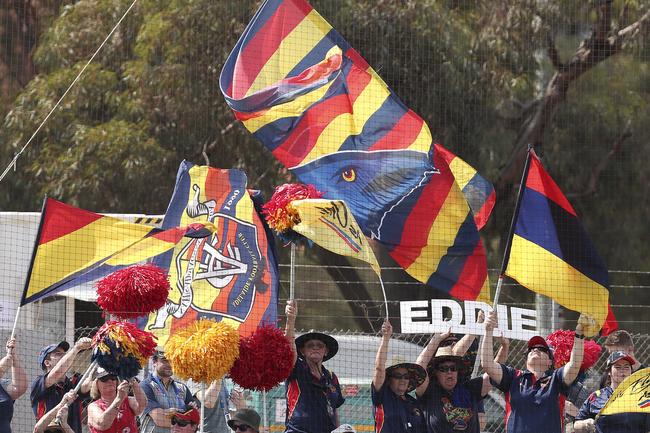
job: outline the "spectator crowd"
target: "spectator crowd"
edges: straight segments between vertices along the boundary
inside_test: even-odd
[[[464,359],[475,339],[473,335],[455,336],[449,331],[433,335],[416,360],[386,366],[393,330],[388,319],[382,325],[370,390],[376,433],[478,433],[485,430],[486,419],[483,401],[492,388],[502,391],[507,402],[504,423],[506,433],[565,433],[567,414],[575,419],[573,426],[576,433],[650,433],[650,414],[635,412],[599,416],[600,411],[619,385],[634,372],[645,367],[635,358],[633,338],[623,329],[610,334],[604,344],[608,356],[600,387],[592,392],[586,400],[573,407],[567,399],[577,382],[584,351],[583,324],[578,320],[570,358],[567,364],[555,369],[553,348],[539,335],[528,340],[525,365],[520,368],[507,364],[509,342],[501,337],[499,351],[494,355],[493,332],[498,322],[497,314],[493,311],[477,319],[486,329],[478,351],[483,372],[473,378]],[[161,350],[153,354],[151,373],[140,382],[134,377],[124,381],[100,367],[89,377],[68,374],[76,357],[91,346],[91,339],[82,338],[72,345],[64,341],[46,346],[38,354],[37,362],[42,371],[29,386],[29,396],[34,415],[33,433],[63,432],[80,433],[85,419],[90,433],[181,433],[202,431],[212,433],[259,433],[265,430],[256,411],[247,407],[242,393],[235,389],[229,392],[219,379],[203,388],[198,384],[180,382],[174,378],[172,367]],[[340,418],[340,409],[345,402],[338,377],[324,365],[338,353],[337,339],[324,333],[308,332],[295,338],[294,331],[298,308],[295,301],[289,300],[286,307],[286,336],[292,343],[293,370],[286,381],[286,433],[352,433],[355,428]],[[21,363],[16,339],[6,342],[6,355],[0,361],[0,433],[10,433],[14,402],[26,393],[29,385],[25,370]]]

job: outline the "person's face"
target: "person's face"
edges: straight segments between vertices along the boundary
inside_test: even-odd
[[[172,424],[171,433],[192,433],[197,431],[198,425],[184,420],[179,420],[174,417],[172,419]]]
[[[169,378],[173,374],[171,366],[168,360],[164,357],[160,357],[155,361],[153,366],[155,371],[159,377]]]
[[[117,389],[117,380],[116,376],[111,375],[107,375],[97,379],[97,388],[101,397],[108,398],[115,397]]]
[[[551,362],[547,348],[543,346],[535,346],[529,350],[527,357],[527,367],[529,370],[533,370],[537,371],[541,370],[545,371],[549,369],[551,365]]]
[[[612,384],[614,388],[632,374],[632,368],[629,362],[625,360],[619,360],[610,367],[610,375]]]
[[[61,348],[57,348],[47,356],[44,362],[45,368],[46,366],[47,371],[49,371],[55,367],[56,365],[65,354],[66,352]]]
[[[398,368],[390,372],[388,385],[393,392],[398,395],[405,395],[408,390],[410,377],[407,369],[403,368]]]
[[[307,341],[301,350],[302,355],[307,359],[313,362],[319,363],[322,362],[323,358],[328,354],[328,350],[324,342],[320,340],[313,339]]]
[[[458,381],[458,367],[456,363],[451,361],[447,361],[436,365],[434,369],[437,381],[443,389],[449,391],[453,390],[456,385]]]

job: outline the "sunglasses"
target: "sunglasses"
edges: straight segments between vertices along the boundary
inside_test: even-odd
[[[233,424],[231,428],[232,428],[233,431],[246,431],[250,429],[252,428],[248,425],[244,424],[236,425],[238,424]]]
[[[440,366],[436,367],[436,370],[443,373],[450,372],[454,372],[458,371],[457,366],[453,365],[449,365],[451,366]]]
[[[399,380],[404,379],[410,379],[410,375],[408,373],[402,374],[395,373],[395,374],[390,375],[391,378]]]
[[[189,421],[181,420],[174,418],[172,418],[171,423],[173,425],[177,425],[180,427],[185,427],[193,423]]]
[[[100,378],[99,377],[99,381],[104,382],[104,383],[110,381],[116,381],[117,379],[117,377],[113,375],[107,375]]]

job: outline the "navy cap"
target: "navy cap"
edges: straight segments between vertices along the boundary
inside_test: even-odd
[[[621,360],[625,360],[626,361],[632,366],[635,364],[635,360],[629,355],[625,352],[621,351],[616,351],[612,353],[611,353],[607,360],[606,367],[606,368],[610,368],[612,365]]]
[[[48,355],[53,352],[57,349],[60,348],[67,352],[70,348],[70,344],[66,341],[62,341],[57,344],[52,344],[47,346],[42,349],[40,353],[38,358],[38,362],[41,368],[45,370],[44,362]]]

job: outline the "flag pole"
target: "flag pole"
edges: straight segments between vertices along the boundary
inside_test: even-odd
[[[296,250],[295,243],[291,242],[290,265],[290,292],[289,299],[292,300],[295,298],[295,260]]]
[[[511,221],[501,266],[493,300],[492,308],[496,310],[500,295],[506,270],[510,256],[512,241],[523,197],[522,191],[523,192],[528,175],[531,156],[534,149],[534,145],[530,144],[528,146],[527,155],[519,186],[519,190],[517,195],[515,207]],[[473,376],[477,376],[480,363],[480,354],[477,354],[472,375]],[[479,348],[481,344],[481,341],[479,341]]]
[[[38,245],[41,235],[44,224],[44,218],[47,200],[47,195],[45,195],[43,201],[41,211],[41,216],[33,249],[29,267],[26,277],[26,279],[20,303],[17,309],[15,318],[12,330],[10,339],[14,339],[15,333],[17,326],[21,308],[25,303],[25,298],[28,290],[32,272],[37,250]]]
[[[382,277],[379,274],[379,280],[380,282],[383,295],[385,304],[386,318],[388,321],[389,317],[388,302]]]
[[[205,383],[201,381],[201,397],[200,418],[200,433],[204,433],[205,413]]]
[[[263,389],[262,393],[263,403],[263,425],[265,429],[265,431],[269,431],[268,427],[269,427],[268,423],[267,410],[267,391]]]

